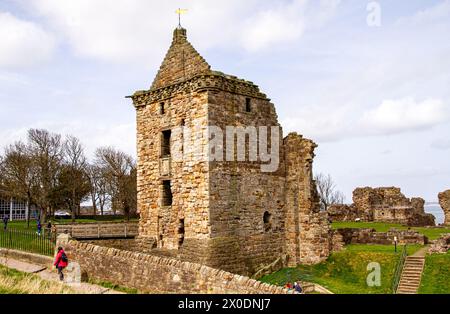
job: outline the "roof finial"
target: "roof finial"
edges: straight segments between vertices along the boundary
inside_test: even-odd
[[[186,9],[182,9],[180,8],[176,10],[177,15],[178,13],[179,23],[178,28],[182,28],[181,23],[181,16],[182,14],[186,14],[188,10]]]

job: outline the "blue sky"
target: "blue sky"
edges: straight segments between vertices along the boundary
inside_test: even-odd
[[[420,196],[429,201],[437,201],[437,193],[450,187],[450,0],[377,1],[381,10],[380,27],[369,26],[367,5],[374,1],[358,0],[287,1],[263,0],[193,1],[105,0],[0,0],[0,135],[1,147],[25,136],[28,127],[41,127],[57,132],[78,136],[85,144],[90,155],[97,146],[114,145],[135,156],[135,113],[130,101],[124,97],[137,90],[149,88],[172,39],[172,31],[177,25],[176,7],[189,9],[182,22],[192,43],[214,69],[253,81],[273,100],[285,132],[296,131],[316,141],[319,145],[314,167],[316,172],[330,173],[350,202],[352,189],[359,186],[399,186],[408,197]]]

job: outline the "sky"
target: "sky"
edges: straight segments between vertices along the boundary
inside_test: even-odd
[[[314,140],[318,145],[313,171],[330,174],[350,203],[353,189],[363,186],[399,186],[407,197],[422,197],[429,201],[437,201],[437,194],[450,186],[450,0],[405,0],[387,1],[351,0],[214,0],[155,1],[146,0],[0,0],[0,148],[25,137],[28,128],[45,128],[53,132],[75,135],[82,140],[90,157],[98,146],[114,146],[136,156],[135,111],[130,100],[125,98],[135,91],[149,88],[169,46],[178,20],[175,10],[180,7],[190,10],[182,18],[182,25],[188,30],[188,39],[213,68],[255,82],[274,103],[285,134],[294,131]]]

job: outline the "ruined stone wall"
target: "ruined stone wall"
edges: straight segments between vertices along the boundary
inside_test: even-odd
[[[368,187],[364,188],[358,188],[353,191],[353,204],[348,206],[331,206],[330,211],[331,217],[336,221],[354,221],[357,217],[363,221],[372,221],[403,224],[411,226],[431,226],[435,225],[435,219],[433,215],[425,213],[424,208],[425,201],[420,198],[415,198],[409,199],[404,196],[399,188],[392,187],[388,188],[373,188]]]
[[[439,201],[439,203],[444,213],[445,217],[444,225],[450,225],[450,190],[446,190],[446,191],[439,193],[438,197]]]
[[[442,234],[442,236],[438,239],[434,241],[430,247],[429,252],[431,254],[444,254],[448,252],[450,248],[450,234],[446,233],[448,234]]]
[[[142,253],[122,251],[117,249],[102,247],[70,240],[64,247],[69,259],[73,262],[79,263],[84,277],[89,277],[110,282],[128,287],[135,288],[141,291],[151,293],[205,294],[209,293],[218,294],[284,294],[289,292],[285,288],[267,284],[242,276],[194,263],[180,261],[172,259],[153,256]]]
[[[223,159],[210,162],[210,200],[209,204],[211,227],[211,244],[215,248],[211,258],[214,262],[213,266],[220,265],[221,269],[246,274],[253,274],[282,257],[284,247],[284,222],[285,218],[284,207],[284,166],[281,159],[275,172],[261,172],[261,161],[250,161],[249,152],[258,148],[249,146],[248,136],[243,147],[246,153],[245,160],[238,161],[238,140],[237,135],[231,143],[226,133],[227,127],[255,127],[257,131],[260,126],[266,127],[279,126],[274,106],[267,99],[246,94],[235,87],[235,93],[224,91],[210,91],[208,99],[209,125],[218,128],[223,131],[223,142],[227,149],[234,148],[233,160],[227,160],[225,153]],[[279,134],[279,143],[282,144],[282,134]],[[264,214],[270,222],[264,223]],[[247,101],[250,105],[249,113],[246,107]]]
[[[372,244],[389,245],[394,244],[394,238],[397,237],[399,245],[410,244],[415,244],[424,245],[428,243],[427,237],[415,231],[411,230],[400,230],[392,229],[387,232],[378,232],[374,229],[346,228],[341,229],[333,230],[333,240],[339,240],[339,238],[334,236],[338,234],[342,236],[342,240],[346,245],[353,244]]]
[[[303,138],[299,135],[294,133],[287,136],[284,140],[286,171],[286,250],[288,257],[288,262],[291,267],[301,263],[308,264],[313,264],[324,260],[329,256],[330,250],[330,246],[329,225],[327,213],[320,211],[319,198],[312,175],[312,163],[314,156],[314,150],[316,146],[312,141]]]
[[[200,125],[206,127],[207,121],[207,95],[204,91],[187,94],[176,94],[164,101],[165,113],[160,112],[161,101],[154,101],[143,106],[137,107],[138,145],[138,207],[141,213],[140,228],[140,236],[156,238],[159,248],[178,249],[179,243],[179,229],[180,221],[184,219],[185,231],[184,238],[206,238],[208,234],[208,162],[191,154],[186,154],[181,162],[170,158],[169,172],[163,171],[161,150],[163,130],[172,130],[171,143],[184,143],[182,131],[177,134],[173,129],[181,127],[183,123],[197,132],[201,135],[201,129],[194,128]],[[162,205],[163,180],[170,180],[173,199],[171,207]],[[203,145],[193,141],[192,145]]]
[[[370,221],[369,214],[359,210],[354,204],[350,205],[340,204],[333,204],[328,207],[327,211],[329,218],[333,221],[354,221],[358,219],[361,221]]]

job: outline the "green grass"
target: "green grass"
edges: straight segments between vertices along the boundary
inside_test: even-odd
[[[2,248],[18,250],[49,256],[53,256],[54,252],[55,244],[47,236],[43,234],[40,236],[33,231],[29,230],[11,229],[7,231],[0,230],[0,247]]]
[[[351,228],[372,228],[379,232],[386,232],[390,230],[388,229],[394,228],[402,230],[408,229],[408,227],[400,224],[396,224],[377,222],[332,222],[332,229]],[[430,240],[434,240],[438,238],[445,233],[450,233],[450,228],[444,228],[432,227],[428,228],[424,227],[411,227],[411,230],[414,230],[426,236]]]
[[[0,265],[0,294],[48,294],[75,293],[71,288],[67,287],[60,283],[56,283],[48,281],[41,279],[38,275],[30,274],[11,269]]]
[[[119,285],[111,283],[111,282],[93,279],[89,279],[89,283],[101,286],[105,288],[106,288],[121,292],[128,294],[140,294],[142,293],[138,290],[133,288],[126,287]]]
[[[395,270],[401,252],[395,253],[392,246],[374,245],[350,245],[340,252],[334,253],[324,262],[313,266],[301,265],[295,268],[287,268],[261,278],[261,281],[268,283],[284,286],[287,282],[304,281],[316,283],[321,285],[333,292],[339,294],[388,294],[392,293],[392,283]],[[381,287],[369,287],[365,281],[370,272],[367,269],[368,263],[376,262],[380,264],[381,268]],[[418,248],[411,247],[411,252]]]
[[[391,253],[395,253],[395,246],[393,245],[381,245],[361,244],[352,244],[354,245],[349,245],[345,246],[345,250],[349,252],[368,252]],[[419,245],[407,245],[407,254],[410,255],[414,254],[415,252],[424,247],[425,246]],[[397,249],[397,253],[399,253],[403,250],[403,246],[398,246]]]
[[[450,294],[450,252],[447,252],[447,254],[439,254],[427,255],[426,259],[424,272],[422,277],[421,286],[419,290],[419,294]]]

